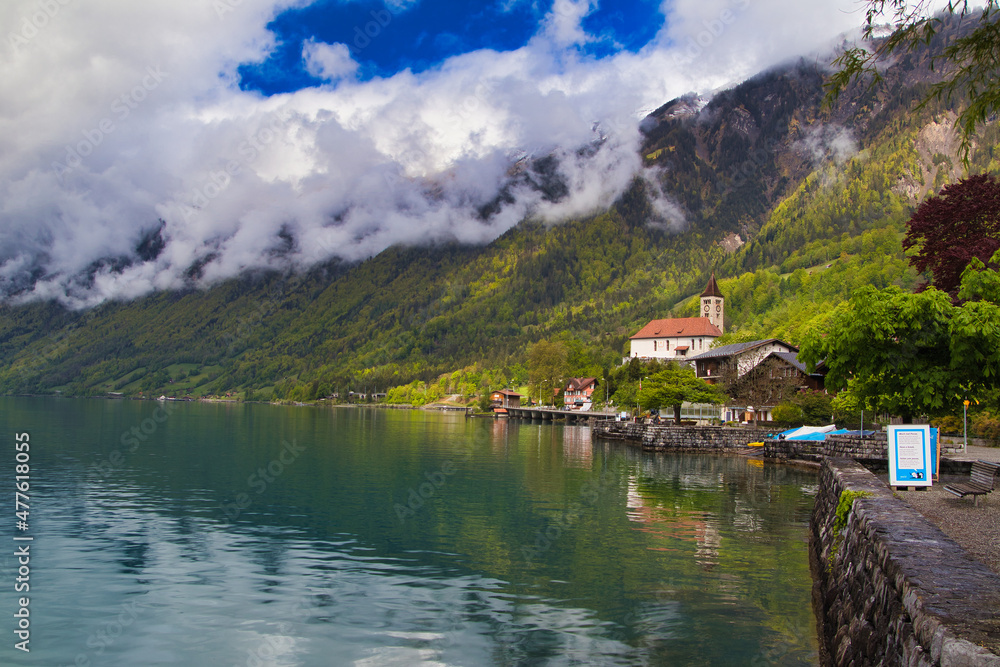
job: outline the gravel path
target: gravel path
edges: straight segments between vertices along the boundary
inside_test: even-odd
[[[978,507],[974,506],[972,497],[958,498],[942,489],[946,484],[967,480],[967,476],[942,475],[940,480],[928,491],[896,491],[897,495],[937,526],[966,550],[969,554],[1000,574],[1000,488],[985,496],[980,497]],[[991,448],[970,446],[968,454],[952,457],[973,460],[978,459],[1000,462],[1000,448]]]

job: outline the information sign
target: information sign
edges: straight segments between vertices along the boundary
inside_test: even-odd
[[[888,449],[891,486],[931,486],[934,463],[931,452],[931,438],[930,427],[926,425],[890,425],[888,429]]]

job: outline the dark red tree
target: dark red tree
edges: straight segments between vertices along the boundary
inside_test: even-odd
[[[933,286],[948,293],[955,299],[959,288],[962,273],[974,256],[988,265],[992,256],[1000,247],[1000,181],[990,175],[980,174],[945,187],[940,194],[928,199],[920,205],[909,222],[903,245],[904,249],[916,248],[919,252],[910,258],[910,263],[920,272],[931,270]]]

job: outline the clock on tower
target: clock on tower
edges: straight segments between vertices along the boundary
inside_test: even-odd
[[[709,319],[711,323],[717,327],[720,331],[724,331],[724,298],[717,284],[715,276],[713,272],[706,288],[701,296],[702,312],[702,316]]]

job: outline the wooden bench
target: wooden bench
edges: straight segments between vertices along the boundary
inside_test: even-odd
[[[945,486],[945,490],[961,498],[971,494],[974,498],[974,505],[978,506],[979,496],[988,494],[993,490],[995,475],[1000,468],[999,464],[978,460],[973,463],[969,481]]]

